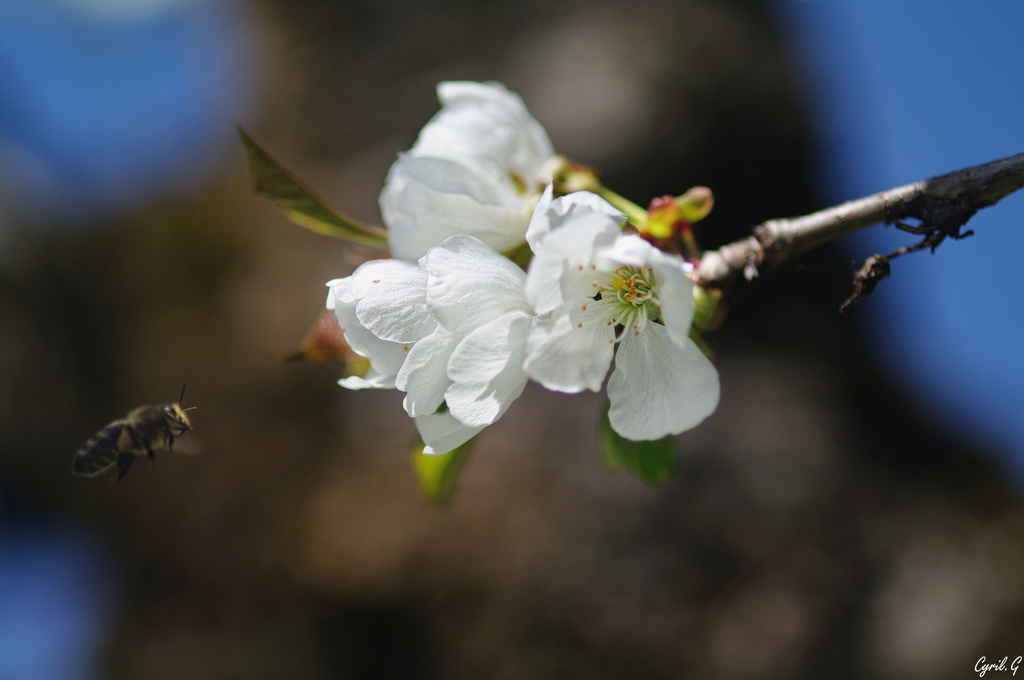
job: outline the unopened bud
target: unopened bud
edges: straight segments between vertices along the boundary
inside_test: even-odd
[[[648,210],[648,220],[641,230],[656,239],[668,239],[678,234],[686,221],[682,219],[678,200],[670,196],[665,196],[660,198],[656,198],[651,201]]]
[[[691,223],[699,221],[708,215],[714,204],[713,192],[707,187],[699,186],[690,189],[677,199],[680,216],[687,221]]]
[[[700,220],[707,216],[714,204],[713,194],[708,187],[693,187],[679,197],[666,196],[653,199],[648,208],[649,219],[641,231],[656,239],[678,238],[687,236],[691,224]]]

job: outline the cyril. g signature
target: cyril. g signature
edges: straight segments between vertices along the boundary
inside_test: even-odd
[[[996,662],[987,662],[986,657],[982,655],[975,665],[974,670],[978,673],[979,677],[983,677],[989,672],[1011,671],[1012,675],[1015,676],[1018,669],[1024,660],[1024,657],[1018,656],[1011,662],[1007,656]]]

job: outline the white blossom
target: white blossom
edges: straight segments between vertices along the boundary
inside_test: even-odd
[[[529,334],[525,369],[529,376],[549,389],[570,393],[600,389],[614,357],[615,367],[607,384],[610,423],[615,431],[630,440],[653,440],[693,428],[713,412],[720,396],[717,370],[688,336],[693,313],[691,266],[678,257],[661,252],[636,235],[623,234],[614,208],[595,205],[590,197],[572,194],[539,206],[533,221],[557,224],[557,228],[545,230],[530,268],[526,289],[528,299],[541,319]]]
[[[351,276],[329,282],[328,306],[334,310],[352,350],[370,360],[367,374],[339,381],[344,387],[398,389],[406,394],[402,405],[415,422],[429,455],[448,453],[499,419],[532,378],[549,389],[568,393],[601,389],[614,360],[615,367],[607,381],[610,425],[622,436],[634,440],[654,440],[692,428],[713,412],[720,396],[717,370],[689,337],[693,311],[691,265],[620,229],[626,216],[595,194],[579,192],[555,199],[547,172],[554,153],[547,135],[517,96],[498,83],[446,82],[437,87],[442,108],[422,130],[414,146],[393,164],[379,200],[394,259],[364,263]],[[528,275],[499,252],[513,250],[526,242],[534,254]]]
[[[497,251],[506,251],[522,244],[533,209],[546,180],[543,166],[554,154],[550,140],[540,124],[529,114],[520,97],[498,83],[444,82],[437,87],[442,109],[426,124],[412,149],[399,157],[390,170],[379,201],[394,258],[414,261],[451,234],[473,235]]]
[[[328,281],[329,291],[326,304],[327,309],[334,310],[345,333],[346,341],[351,349],[357,354],[370,359],[370,368],[365,376],[351,376],[340,381],[341,385],[350,389],[381,388],[394,388],[395,378],[404,360],[406,351],[401,344],[382,341],[356,321],[356,301],[351,292],[351,277]]]
[[[528,379],[522,367],[527,337],[533,320],[525,296],[525,274],[518,267],[474,237],[461,235],[443,240],[416,263],[390,259],[367,262],[356,269],[351,276],[329,282],[328,307],[334,309],[349,346],[371,362],[367,375],[342,379],[339,384],[350,389],[396,388],[406,393],[403,406],[415,422],[427,447],[425,453],[445,454],[497,420],[522,391]]]
[[[451,382],[445,396],[449,411],[459,422],[471,427],[483,427],[496,421],[522,392],[528,380],[522,366],[533,317],[525,296],[525,274],[521,269],[476,238],[462,235],[450,237],[429,251],[421,262],[428,275],[426,299],[429,309],[442,327],[460,338],[447,363],[447,375]]]

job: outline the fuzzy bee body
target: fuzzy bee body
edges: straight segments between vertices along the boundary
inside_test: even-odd
[[[181,407],[180,402],[141,406],[129,412],[125,418],[114,421],[87,440],[77,453],[73,462],[73,471],[76,476],[94,477],[102,474],[116,466],[116,475],[111,483],[117,483],[127,472],[136,458],[145,456],[150,460],[151,470],[154,460],[154,449],[161,447],[171,451],[176,438],[191,430],[191,424],[185,409]]]

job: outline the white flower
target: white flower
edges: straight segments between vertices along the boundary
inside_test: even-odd
[[[414,261],[451,234],[471,234],[499,252],[521,245],[542,185],[544,164],[555,154],[551,142],[538,122],[531,117],[520,98],[498,83],[444,82],[437,87],[442,108],[421,132],[415,145],[391,167],[379,201],[394,258]]]
[[[720,396],[717,370],[688,337],[693,311],[690,265],[678,257],[661,252],[636,235],[623,235],[613,208],[595,206],[590,198],[572,193],[539,208],[534,220],[559,225],[544,234],[528,274],[527,296],[537,314],[545,317],[530,333],[525,369],[529,376],[551,390],[573,393],[588,389],[598,392],[614,356],[615,368],[606,386],[611,404],[609,416],[613,429],[628,440],[653,440],[693,428],[713,412]]]
[[[497,420],[522,391],[528,379],[522,368],[527,338],[533,318],[525,299],[525,274],[511,262],[472,236],[451,236],[415,263],[398,260],[376,260],[361,265],[351,276],[329,282],[328,307],[334,309],[351,349],[369,359],[371,368],[365,376],[344,378],[339,384],[350,389],[395,388],[405,392],[404,408],[415,421],[429,453],[446,454]],[[443,403],[447,403],[447,411],[437,412]]]
[[[525,274],[521,269],[472,236],[459,235],[450,237],[427,253],[421,262],[428,275],[426,298],[428,307],[440,326],[460,338],[447,363],[447,376],[452,382],[444,395],[452,417],[469,427],[484,427],[496,421],[522,392],[528,380],[522,366],[533,317],[525,296]]]
[[[444,390],[449,386],[444,367],[457,339],[439,327],[427,309],[426,298],[427,273],[417,264],[396,260],[383,259],[363,263],[351,276],[329,282],[328,308],[334,309],[348,344],[356,353],[369,359],[371,368],[364,377],[351,376],[338,382],[349,389],[379,388],[397,388],[407,392],[404,407],[412,417],[434,413],[443,401]]]

